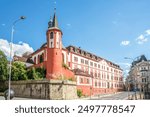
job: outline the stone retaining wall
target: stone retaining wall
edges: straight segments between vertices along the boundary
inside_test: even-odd
[[[66,99],[76,99],[77,97],[77,95],[76,82],[74,82],[66,80],[32,80],[28,81],[12,81],[11,83],[11,87],[15,92],[15,96],[18,97],[34,98],[39,99],[47,99],[56,100],[61,99],[59,100]]]

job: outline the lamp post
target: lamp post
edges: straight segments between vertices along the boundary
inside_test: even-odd
[[[17,22],[21,21],[19,20],[23,20],[27,17],[22,16],[21,17],[13,22],[11,32],[11,37],[10,50],[10,57],[9,70],[9,79],[8,84],[9,82],[8,91],[8,98],[10,101],[11,97],[10,93],[11,81],[11,76],[12,62],[12,51],[13,47],[12,46],[14,34],[14,28]]]

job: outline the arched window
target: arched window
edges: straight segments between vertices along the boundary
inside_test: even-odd
[[[40,56],[40,63],[42,63],[44,59],[44,55],[42,53]]]
[[[34,59],[34,63],[36,64],[36,56]]]
[[[54,35],[52,31],[50,34],[50,39],[53,39]]]
[[[38,63],[40,63],[40,55],[38,55]]]
[[[63,63],[65,63],[64,56],[63,52],[62,54],[62,59]]]

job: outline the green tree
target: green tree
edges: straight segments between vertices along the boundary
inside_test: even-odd
[[[4,53],[0,50],[0,81],[2,81],[6,80],[8,76],[8,73],[7,70],[8,72],[7,67],[8,62],[6,57]]]
[[[45,78],[46,76],[46,72],[45,68],[41,67],[37,68],[36,67],[36,72],[39,78]]]
[[[39,79],[35,69],[33,66],[32,68],[27,70],[27,75],[29,80],[30,79],[34,80],[35,79]]]
[[[21,62],[13,62],[12,65],[12,72],[11,76],[12,80],[27,80],[28,79],[27,76],[27,72],[25,64]]]
[[[40,68],[32,68],[27,70],[27,73],[28,79],[34,79],[32,80],[42,79],[46,77],[46,70],[44,68],[38,67]]]

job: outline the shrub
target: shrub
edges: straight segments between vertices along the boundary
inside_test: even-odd
[[[78,89],[77,92],[78,97],[81,98],[79,97],[83,96],[82,90]]]
[[[62,65],[65,69],[69,69],[68,65],[64,63]]]

